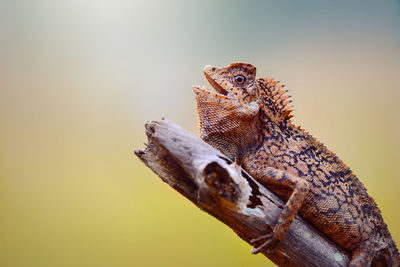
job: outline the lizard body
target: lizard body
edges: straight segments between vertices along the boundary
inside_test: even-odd
[[[373,198],[369,196],[364,186],[346,165],[332,152],[307,132],[292,123],[291,116],[290,100],[282,86],[277,81],[267,78],[256,78],[256,68],[249,64],[235,63],[222,68],[207,66],[204,70],[206,77],[217,93],[209,92],[206,88],[197,86],[194,87],[200,121],[200,132],[201,138],[224,153],[239,164],[256,179],[287,202],[270,234],[252,240],[258,247],[252,251],[256,253],[265,250],[272,251],[285,236],[288,228],[298,212],[327,236],[353,254],[349,266],[400,266],[400,258],[399,253],[376,204]]]

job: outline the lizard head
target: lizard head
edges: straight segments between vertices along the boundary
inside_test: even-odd
[[[285,93],[288,91],[283,89],[284,85],[280,85],[279,82],[271,78],[262,77],[256,79],[256,69],[253,65],[244,63],[234,63],[222,68],[217,68],[209,65],[204,68],[204,73],[207,79],[216,91],[220,94],[233,99],[244,105],[252,104],[253,101],[259,105],[261,111],[264,115],[265,120],[273,121],[279,123],[287,121],[292,117],[291,112],[292,112],[290,104],[291,102],[290,96]]]
[[[259,124],[274,124],[280,127],[288,122],[292,116],[289,104],[291,101],[280,83],[270,78],[260,78],[256,79],[256,68],[250,64],[240,63],[234,63],[222,68],[218,68],[211,66],[204,67],[204,74],[216,92],[211,92],[204,86],[194,86],[193,90],[196,98],[200,127],[200,137],[205,141],[217,148],[231,158],[235,158],[246,148],[254,145],[263,129]]]
[[[222,68],[218,68],[213,66],[207,65],[203,71],[207,79],[216,92],[217,93],[210,92],[206,86],[194,86],[193,90],[196,96],[197,102],[206,100],[207,103],[214,106],[221,102],[222,105],[231,107],[235,106],[237,107],[241,106],[244,110],[248,105],[254,109],[256,97],[256,90],[254,90],[256,82],[256,69],[253,65],[244,63],[234,63]]]
[[[204,68],[204,73],[208,81],[219,94],[222,94],[235,99],[240,102],[244,103],[248,103],[254,100],[254,96],[253,91],[255,83],[256,75],[256,69],[253,65],[244,63],[234,63],[222,68],[217,68],[209,65]]]
[[[253,140],[247,136],[257,136],[258,120],[253,119],[257,116],[259,109],[259,105],[255,100],[254,90],[256,70],[251,64],[235,63],[222,68],[218,68],[207,65],[204,69],[204,73],[207,79],[215,90],[216,93],[209,91],[205,86],[194,86],[193,89],[196,99],[200,125],[200,135],[202,139],[220,150],[229,157],[233,158],[238,157],[238,153],[239,149],[249,145]]]

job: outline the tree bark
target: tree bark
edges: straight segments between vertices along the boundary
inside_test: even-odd
[[[149,143],[144,150],[136,149],[135,154],[165,182],[187,198],[201,209],[213,216],[228,226],[241,238],[246,242],[271,232],[272,227],[276,221],[284,204],[282,200],[254,179],[247,173],[223,154],[193,135],[167,119],[148,122],[145,126]],[[298,215],[291,225],[285,238],[276,248],[273,253],[261,252],[278,266],[347,266],[350,254],[331,241],[315,228]]]

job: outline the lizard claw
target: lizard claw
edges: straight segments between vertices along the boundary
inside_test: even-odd
[[[252,248],[251,253],[253,254],[257,254],[265,250],[265,248],[271,245],[270,249],[266,252],[268,253],[272,253],[276,247],[279,242],[279,240],[273,236],[273,232],[267,234],[254,239],[250,240],[250,244],[253,244],[259,241],[264,240],[265,240],[261,245],[257,247],[255,246]]]

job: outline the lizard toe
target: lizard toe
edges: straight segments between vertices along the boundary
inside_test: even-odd
[[[250,243],[253,244],[257,243],[260,241],[265,241],[259,246],[254,246],[251,251],[252,254],[257,254],[263,251],[265,251],[268,253],[272,253],[276,247],[280,240],[274,237],[273,233],[272,232],[254,239],[250,240]]]

